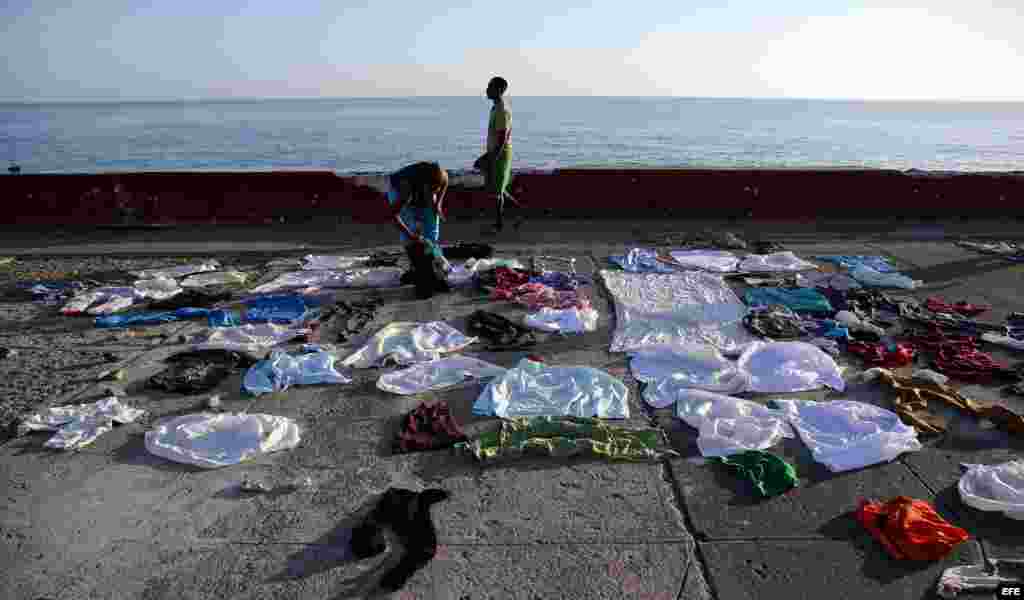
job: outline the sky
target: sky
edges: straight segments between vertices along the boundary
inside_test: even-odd
[[[274,97],[479,96],[492,74],[508,79],[510,96],[611,96],[764,97],[895,100],[1024,100],[1024,11],[1019,0],[706,0],[517,0],[511,1],[423,0],[177,0],[170,2],[127,0],[5,0],[0,13],[0,101],[89,100],[141,100]]]

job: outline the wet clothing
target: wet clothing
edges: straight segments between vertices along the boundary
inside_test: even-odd
[[[970,538],[966,531],[945,521],[928,502],[903,496],[899,496],[885,503],[862,500],[854,516],[875,539],[881,543],[890,556],[898,560],[934,561],[942,559],[958,544]]]
[[[754,489],[763,497],[770,497],[784,493],[798,485],[798,480],[795,468],[778,456],[759,450],[750,450],[723,457],[715,457],[710,460],[726,466],[732,471],[753,484]]]
[[[457,442],[465,441],[466,437],[459,423],[450,413],[450,409],[446,402],[440,401],[433,404],[423,403],[403,417],[401,429],[394,444],[394,451],[398,453],[449,448]]]
[[[489,350],[494,351],[520,349],[536,345],[537,340],[533,332],[521,325],[513,322],[501,315],[487,311],[477,310],[467,318],[467,330],[471,335],[481,337],[490,342]]]

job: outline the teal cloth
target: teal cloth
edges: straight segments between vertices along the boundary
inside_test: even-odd
[[[765,307],[773,305],[783,305],[795,312],[799,312],[830,316],[836,312],[831,305],[827,298],[813,288],[769,288],[754,288],[747,291],[744,297],[745,303],[751,307]]]

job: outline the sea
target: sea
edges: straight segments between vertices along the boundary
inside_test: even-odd
[[[822,100],[584,97],[508,97],[512,119],[513,168],[522,171],[575,167],[874,168],[934,171],[1024,171],[1024,103],[887,102]],[[0,104],[0,161],[20,166],[22,173],[71,173],[215,170],[219,171],[330,170],[343,174],[388,172],[415,161],[432,160],[455,172],[466,171],[483,151],[490,103],[484,97],[404,98],[279,99],[93,103]]]

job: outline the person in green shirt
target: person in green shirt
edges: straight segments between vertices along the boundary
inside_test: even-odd
[[[502,77],[493,77],[488,84],[486,91],[487,98],[494,102],[490,113],[487,137],[487,152],[474,163],[474,167],[483,172],[486,178],[486,189],[495,195],[496,205],[496,223],[489,231],[494,234],[503,230],[505,201],[507,200],[518,208],[522,209],[522,204],[509,194],[508,189],[511,178],[511,146],[510,142],[511,116],[503,97],[508,88],[508,82]],[[515,224],[516,229],[521,225],[521,217]]]

